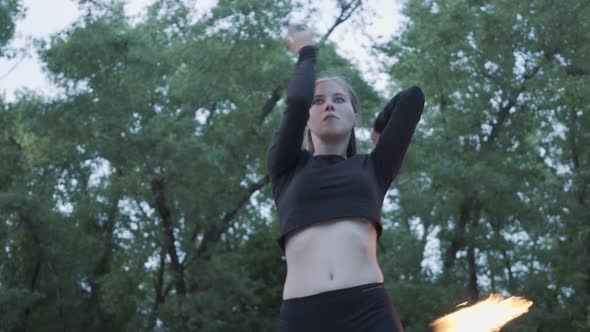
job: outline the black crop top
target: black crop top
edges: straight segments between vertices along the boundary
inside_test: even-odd
[[[373,222],[379,238],[382,232],[380,213],[385,195],[392,182],[397,175],[424,107],[424,96],[419,86],[413,86],[398,93],[379,114],[374,123],[374,130],[381,133],[380,139],[372,152],[368,154],[358,154],[349,158],[338,155],[313,155],[302,147],[305,127],[309,118],[309,111],[314,93],[317,48],[311,46],[306,46],[300,50],[298,61],[287,91],[286,108],[283,113],[279,128],[274,134],[266,156],[267,165],[280,223],[280,236],[277,241],[284,255],[286,235],[296,229],[330,219],[349,217],[365,217]]]

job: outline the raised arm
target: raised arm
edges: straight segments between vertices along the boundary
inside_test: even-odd
[[[370,153],[378,180],[385,192],[388,189],[400,170],[402,162],[412,138],[414,132],[423,111],[425,98],[423,93],[419,86],[413,86],[400,92],[393,98],[388,103],[385,107],[379,114],[374,122],[373,131],[380,135],[374,150]]]
[[[310,35],[298,35],[290,30],[290,42],[292,50],[298,52],[299,56],[293,75],[289,83],[287,91],[286,108],[283,113],[279,127],[275,132],[272,138],[271,143],[267,151],[267,168],[272,180],[296,165],[297,159],[300,154],[303,141],[303,135],[309,116],[309,110],[312,101],[316,76],[316,61],[317,51],[316,47],[311,44],[311,33],[305,31],[299,33],[301,34],[310,33]]]

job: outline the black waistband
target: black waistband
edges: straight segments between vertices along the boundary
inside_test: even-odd
[[[384,288],[384,282],[378,282],[376,283],[371,283],[345,288],[327,291],[307,296],[285,299],[282,301],[285,302],[291,303],[321,298],[346,297],[357,294],[376,289]]]

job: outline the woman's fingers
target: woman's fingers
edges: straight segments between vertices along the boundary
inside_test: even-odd
[[[288,28],[288,41],[290,49],[295,53],[298,53],[301,48],[308,45],[313,45],[314,33],[310,30],[306,28],[299,29],[295,26],[289,23]]]

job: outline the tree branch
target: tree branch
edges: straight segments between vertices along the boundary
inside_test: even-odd
[[[492,125],[492,129],[490,134],[484,145],[489,148],[494,142],[498,135],[501,128],[503,124],[509,116],[510,109],[516,105],[517,100],[521,93],[525,90],[525,86],[526,82],[533,78],[537,74],[541,67],[539,63],[528,73],[523,74],[523,81],[519,88],[509,97],[505,106],[500,108],[499,114],[497,118],[497,122]]]
[[[179,260],[175,243],[175,239],[171,217],[171,212],[167,207],[164,193],[165,189],[165,183],[163,179],[159,178],[152,179],[151,187],[152,191],[155,196],[155,209],[160,216],[164,230],[166,242],[166,248],[171,260],[171,268],[174,274],[176,290],[179,296],[183,297],[186,293],[185,283],[183,273],[183,267]]]
[[[479,293],[477,275],[477,268],[475,256],[475,251],[474,244],[470,244],[467,251],[467,257],[469,278],[468,293],[470,301],[475,304],[479,298]]]
[[[265,185],[270,182],[269,176],[265,175],[260,181],[254,183],[249,187],[240,200],[233,209],[224,216],[219,224],[214,224],[206,233],[197,251],[197,256],[205,256],[210,242],[217,242],[223,233],[230,227],[233,220],[237,215],[240,209],[248,203],[250,196],[259,190]]]
[[[282,86],[275,88],[272,92],[270,97],[265,103],[262,109],[262,110],[258,125],[261,125],[264,121],[267,116],[271,113],[275,105],[277,104],[281,97],[281,93],[279,93],[283,90],[283,86]]]
[[[150,315],[149,323],[149,330],[153,330],[156,323],[157,318],[160,305],[164,303],[165,299],[165,295],[163,291],[165,263],[166,249],[162,246],[160,250],[159,266],[157,271],[156,278],[154,282],[154,288],[155,298],[154,305],[152,311]]]
[[[358,9],[363,2],[360,0],[352,0],[348,3],[343,4],[340,8],[340,13],[333,25],[329,28],[327,32],[320,40],[318,44],[324,44],[327,40],[336,27],[344,22],[349,19],[356,9]]]

